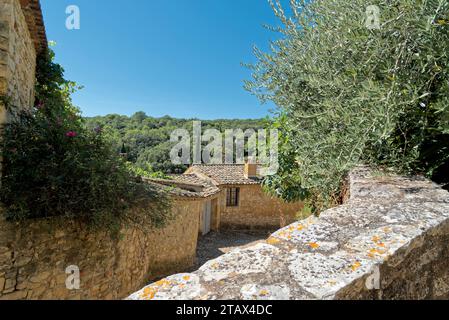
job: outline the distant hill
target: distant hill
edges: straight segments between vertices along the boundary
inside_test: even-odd
[[[169,153],[173,145],[170,141],[170,135],[176,129],[186,129],[192,133],[193,121],[199,119],[178,119],[167,116],[156,118],[148,116],[143,112],[138,112],[130,117],[115,114],[103,116],[85,118],[86,124],[91,129],[101,127],[104,133],[112,143],[118,154],[124,146],[129,161],[144,169],[149,169],[166,173],[182,173],[186,168],[185,166],[176,166],[171,163]],[[201,120],[203,132],[207,129],[213,128],[223,132],[227,129],[252,129],[267,128],[269,121],[268,119],[250,119],[246,120],[236,119],[221,119],[217,120]]]

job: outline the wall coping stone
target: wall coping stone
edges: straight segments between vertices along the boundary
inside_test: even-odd
[[[406,177],[380,174],[366,167],[358,167],[348,175],[350,198],[344,205],[324,211],[319,218],[313,217],[292,224],[274,233],[266,242],[234,250],[214,260],[209,261],[196,272],[174,275],[146,287],[130,296],[128,300],[213,300],[233,299],[254,300],[343,299],[350,297],[360,297],[355,293],[370,292],[369,283],[375,285],[376,270],[389,267],[398,268],[416,248],[422,246],[426,235],[442,232],[445,237],[449,234],[449,193],[434,183],[422,177]]]

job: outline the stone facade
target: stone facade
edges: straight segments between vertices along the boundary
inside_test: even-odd
[[[171,276],[159,282],[150,285],[130,296],[131,300],[165,300],[190,299],[194,300],[219,299],[275,300],[324,299],[449,299],[449,193],[430,181],[421,177],[409,177],[373,175],[369,169],[361,167],[351,172],[349,179],[350,199],[343,205],[323,212],[319,218],[313,217],[292,224],[274,233],[266,242],[237,249],[205,264],[196,272]]]
[[[0,219],[0,300],[23,299],[121,299],[150,281],[174,272],[185,270],[195,264],[199,218],[204,202],[191,200],[185,201],[178,199],[173,205],[177,217],[165,228],[146,233],[139,229],[124,228],[119,239],[113,239],[106,233],[95,233],[76,223],[65,223],[58,228],[41,221],[33,221],[21,223],[11,223]],[[68,276],[65,272],[66,268],[72,265],[78,266],[81,273],[81,283],[80,290],[71,291],[67,289],[65,283]]]
[[[207,183],[211,183],[220,189],[220,195],[218,199],[218,229],[245,230],[252,229],[275,230],[289,224],[298,219],[304,206],[302,202],[290,203],[286,203],[275,197],[269,195],[263,191],[262,180],[258,175],[260,168],[257,164],[246,163],[242,165],[236,164],[206,165],[195,165],[189,168],[184,175],[175,178],[195,175],[198,180]],[[230,188],[239,189],[238,204],[235,206],[227,206],[227,190]]]
[[[7,119],[7,114],[5,109],[4,100],[6,98],[11,107],[24,108],[28,108],[32,106],[34,102],[34,92],[35,80],[36,58],[38,51],[46,44],[45,33],[38,38],[37,33],[39,30],[43,29],[43,25],[37,25],[38,21],[41,21],[39,1],[0,0],[0,96],[2,100],[0,107],[0,123],[4,123]]]
[[[221,186],[224,192],[220,198],[221,208],[220,226],[225,229],[261,229],[274,230],[287,225],[296,220],[299,212],[303,209],[303,203],[295,203],[289,204],[268,195],[263,191],[261,185],[258,184],[254,185],[239,185]],[[226,188],[239,188],[239,205],[235,207],[230,207],[226,206]]]

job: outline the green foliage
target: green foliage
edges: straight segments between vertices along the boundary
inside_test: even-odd
[[[285,199],[312,197],[317,207],[327,207],[336,200],[343,176],[356,165],[362,163],[393,168],[401,173],[422,173],[442,183],[448,183],[449,135],[449,2],[445,0],[432,0],[422,1],[410,0],[298,1],[292,0],[288,15],[278,0],[272,6],[281,23],[281,28],[269,28],[280,33],[280,39],[274,42],[270,54],[255,50],[259,62],[252,66],[254,80],[246,82],[246,88],[264,100],[271,100],[278,106],[276,124],[282,131],[281,152],[281,169],[277,175],[267,179],[267,186]],[[380,8],[380,29],[371,29],[366,26],[366,7],[375,4]]]
[[[170,176],[162,172],[158,171],[155,172],[152,168],[148,166],[146,170],[130,162],[126,162],[126,165],[129,172],[133,175],[138,177],[149,178],[164,179],[169,180],[173,179]]]
[[[149,117],[144,112],[138,112],[130,117],[115,115],[109,115],[101,117],[86,118],[87,127],[92,129],[97,128],[101,128],[105,135],[112,143],[117,153],[126,145],[127,160],[133,163],[140,168],[155,173],[183,173],[188,167],[184,165],[174,165],[170,158],[170,152],[175,143],[170,143],[170,135],[176,129],[186,129],[192,134],[192,127],[194,119],[177,119],[167,116],[160,118]],[[267,121],[263,119],[258,120],[214,120],[202,121],[202,127],[203,131],[210,129],[216,129],[223,133],[226,129],[252,129],[267,128]]]
[[[106,141],[100,129],[87,129],[77,109],[71,103],[70,94],[77,88],[76,84],[63,78],[63,68],[52,62],[54,54],[50,51],[46,56],[40,57],[37,70],[36,105],[30,109],[12,111],[11,121],[5,125],[1,149],[3,159],[1,193],[1,200],[6,208],[7,219],[17,220],[63,216],[85,222],[94,227],[116,231],[122,223],[132,223],[154,227],[162,226],[170,217],[170,205],[166,195],[148,185],[140,182],[136,174],[130,173],[125,163]]]

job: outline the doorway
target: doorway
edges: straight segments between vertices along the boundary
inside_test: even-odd
[[[212,203],[211,201],[206,201],[204,204],[203,212],[202,215],[202,219],[201,232],[203,236],[208,234],[211,231]]]

